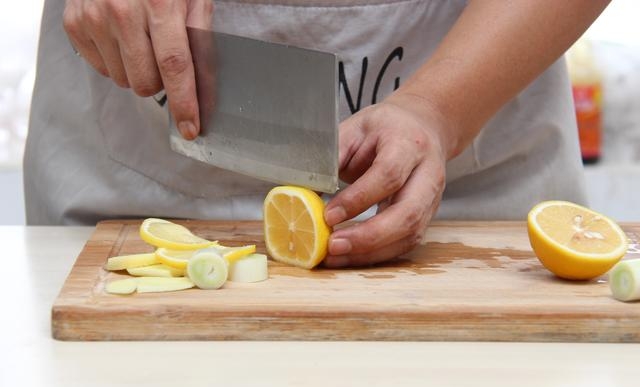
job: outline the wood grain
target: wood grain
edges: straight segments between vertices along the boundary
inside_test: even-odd
[[[269,262],[270,280],[254,284],[227,283],[222,289],[211,291],[193,289],[180,292],[115,296],[104,292],[106,282],[125,275],[106,271],[102,268],[109,256],[154,251],[138,235],[139,221],[107,221],[99,224],[78,258],[52,308],[52,332],[55,339],[66,340],[352,340],[489,341],[640,342],[640,303],[622,303],[612,299],[605,277],[585,282],[571,282],[558,279],[543,268],[531,251],[524,222],[441,222],[432,224],[428,233],[428,242],[411,253],[383,265],[358,269],[337,270],[318,269],[310,271]],[[256,244],[260,253],[265,251],[260,222],[231,222],[179,221],[198,235],[229,245]],[[623,228],[634,243],[626,258],[640,258],[638,247],[640,224],[624,224]]]

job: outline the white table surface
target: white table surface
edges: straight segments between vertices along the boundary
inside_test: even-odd
[[[0,283],[0,386],[186,386],[195,385],[218,386],[403,386],[409,385],[504,386],[630,386],[640,386],[640,344],[512,343],[388,342],[62,342],[51,339],[50,322],[51,307],[76,257],[94,229],[86,227],[40,227],[0,226],[0,268],[2,272]]]

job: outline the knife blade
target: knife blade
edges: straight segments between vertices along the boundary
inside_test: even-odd
[[[302,186],[318,191],[333,193],[338,189],[338,70],[336,54],[262,41],[254,39],[188,27],[188,36],[194,64],[201,125],[201,134],[193,141],[183,140],[171,118],[170,143],[174,151],[208,164],[255,178],[276,183]]]

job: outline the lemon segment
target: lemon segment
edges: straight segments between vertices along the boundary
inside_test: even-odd
[[[584,280],[594,278],[605,273],[625,255],[628,243],[626,235],[614,221],[601,214],[573,203],[562,201],[547,201],[538,204],[529,212],[527,221],[528,233],[532,248],[538,258],[547,269],[561,278],[577,280]]]
[[[144,220],[140,227],[140,236],[146,242],[154,246],[174,250],[195,250],[208,247],[217,243],[217,242],[204,239],[197,236],[184,226],[161,219],[153,218],[149,218]]]
[[[263,209],[265,242],[268,253],[274,260],[303,268],[311,269],[321,262],[327,254],[327,246],[331,230],[324,220],[324,201],[314,192],[305,188],[290,186],[280,186],[272,189],[265,198]]]
[[[157,260],[163,264],[173,268],[182,270],[186,269],[189,259],[199,250],[172,250],[164,248],[158,248],[155,253]]]
[[[216,250],[217,250],[226,261],[230,264],[238,260],[251,254],[255,253],[256,249],[256,245],[249,245],[233,247],[228,247],[220,245],[211,247]]]

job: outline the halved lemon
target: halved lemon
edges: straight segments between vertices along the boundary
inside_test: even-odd
[[[545,201],[532,208],[528,215],[528,232],[531,245],[538,258],[546,268],[561,278],[580,280],[590,279],[604,274],[624,256],[627,250],[628,240],[625,234],[615,222],[603,215],[582,206],[564,201]]]
[[[327,246],[331,230],[324,220],[324,201],[314,192],[305,188],[290,186],[280,186],[272,189],[267,195],[264,202],[264,231],[266,248],[272,258],[277,261],[304,268],[311,269],[321,262],[327,254]]]
[[[166,220],[154,218],[149,218],[144,220],[140,227],[140,236],[146,242],[154,246],[174,250],[195,250],[208,247],[217,243],[217,242],[204,239],[193,234],[190,230],[183,226]]]

